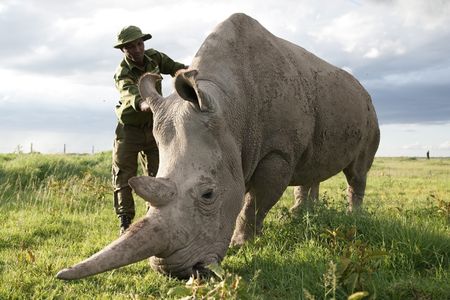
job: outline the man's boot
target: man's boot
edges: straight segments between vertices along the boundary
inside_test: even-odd
[[[120,231],[119,235],[121,235],[127,230],[131,223],[131,217],[130,217],[126,215],[121,215],[119,216],[120,222]]]

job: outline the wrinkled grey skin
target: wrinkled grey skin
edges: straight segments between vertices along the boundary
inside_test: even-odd
[[[348,180],[350,210],[359,207],[364,195],[366,177],[379,143],[379,132],[376,115],[369,94],[350,74],[329,64],[298,46],[274,36],[253,19],[243,14],[235,14],[218,26],[207,38],[196,55],[189,70],[178,74],[175,80],[176,92],[164,99],[153,89],[158,76],[147,74],[140,81],[140,93],[150,105],[154,115],[154,134],[160,150],[160,164],[157,177],[134,177],[129,182],[135,192],[152,205],[146,216],[130,228],[124,235],[101,251],[73,267],[60,271],[56,277],[63,279],[77,279],[129,264],[148,257],[153,268],[163,273],[184,278],[203,269],[208,264],[222,261],[229,245],[240,245],[261,231],[264,217],[289,185],[311,187],[343,170]]]

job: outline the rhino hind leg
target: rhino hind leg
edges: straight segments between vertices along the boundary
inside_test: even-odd
[[[320,183],[315,183],[311,185],[302,185],[294,187],[294,205],[290,208],[290,212],[295,215],[298,215],[304,209],[308,210],[313,208],[314,204],[317,200],[319,196],[319,187]]]
[[[310,187],[309,196],[312,200],[317,201],[319,198],[319,189],[320,183],[315,183]]]
[[[349,204],[348,208],[348,212],[352,212],[360,209],[364,198],[366,186],[367,174],[372,165],[380,140],[380,133],[376,119],[376,116],[372,116],[368,121],[368,129],[369,129],[366,146],[362,148],[355,160],[348,165],[343,171],[346,177],[348,185],[347,192]]]
[[[349,212],[353,212],[359,210],[361,207],[363,200],[365,192],[366,182],[366,176],[354,176],[350,178],[347,175],[347,180],[348,184],[347,193],[349,203],[348,210]]]
[[[236,225],[231,242],[231,246],[241,246],[247,241],[252,240],[255,236],[260,234],[262,230],[264,218],[273,206],[279,200],[287,186],[291,175],[289,166],[285,160],[280,156],[276,154],[268,154],[258,165],[254,173],[250,182],[248,191],[245,197],[244,205],[236,221]]]
[[[347,188],[348,204],[348,212],[352,212],[356,211],[360,209],[364,198],[366,186],[367,173],[373,161],[373,157],[369,160],[365,155],[361,155],[353,162],[346,168],[343,171],[346,177],[347,182],[348,186]]]

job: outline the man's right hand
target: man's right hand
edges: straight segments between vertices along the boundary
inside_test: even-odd
[[[151,110],[150,106],[148,102],[144,100],[141,100],[139,104],[139,107],[142,112],[150,112]]]

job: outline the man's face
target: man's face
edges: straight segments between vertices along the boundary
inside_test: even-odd
[[[139,65],[143,63],[145,47],[144,46],[144,42],[141,37],[138,39],[130,42],[124,45],[121,49],[124,53],[127,58]]]

